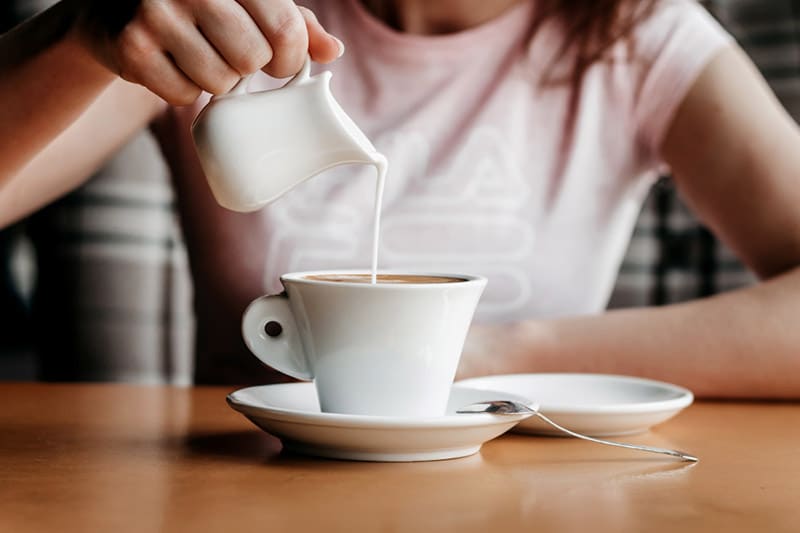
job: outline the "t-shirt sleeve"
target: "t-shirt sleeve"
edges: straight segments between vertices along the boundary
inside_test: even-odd
[[[635,55],[639,66],[637,83],[638,89],[634,104],[634,119],[639,139],[648,155],[657,162],[661,161],[659,151],[676,112],[694,83],[708,63],[722,50],[733,43],[733,39],[705,9],[694,0],[662,0],[652,14],[637,28],[635,36]]]

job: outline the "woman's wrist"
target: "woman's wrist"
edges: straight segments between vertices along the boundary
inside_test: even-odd
[[[471,328],[463,352],[458,377],[463,378],[480,375],[549,371],[558,367],[557,341],[554,328],[549,327],[548,322],[531,320],[499,324],[487,324],[475,323]]]

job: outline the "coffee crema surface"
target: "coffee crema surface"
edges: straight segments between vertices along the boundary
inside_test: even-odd
[[[467,281],[463,278],[407,274],[377,274],[377,284],[430,284],[457,283]],[[305,276],[303,279],[315,281],[353,283],[372,284],[372,274],[321,274]]]

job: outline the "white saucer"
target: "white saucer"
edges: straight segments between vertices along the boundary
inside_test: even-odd
[[[693,402],[693,394],[687,389],[663,382],[626,376],[591,374],[517,374],[481,377],[458,381],[458,385],[474,388],[495,390],[520,395],[539,405],[542,413],[571,430],[596,437],[626,435],[641,433],[669,419]],[[549,435],[564,435],[545,424],[537,418],[532,418],[521,423],[514,428],[514,432]]]
[[[419,419],[325,413],[321,412],[313,383],[289,383],[246,388],[232,393],[227,398],[229,405],[265,431],[281,439],[285,448],[294,452],[310,455],[349,460],[401,462],[438,460],[464,457],[478,452],[483,443],[500,435],[530,415],[455,414],[455,409],[490,399],[509,399],[527,403],[526,399],[512,394],[474,389],[462,386],[453,386],[446,416]]]

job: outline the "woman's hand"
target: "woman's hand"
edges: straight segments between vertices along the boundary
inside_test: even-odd
[[[74,0],[81,2],[84,15],[79,26],[80,39],[101,63],[124,79],[144,86],[173,105],[187,105],[193,103],[204,90],[215,95],[227,92],[244,76],[260,70],[279,78],[291,76],[300,70],[308,53],[316,62],[326,63],[335,60],[344,51],[341,42],[325,31],[311,11],[286,0]]]

